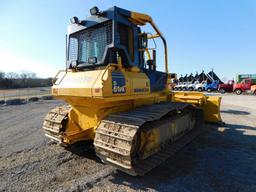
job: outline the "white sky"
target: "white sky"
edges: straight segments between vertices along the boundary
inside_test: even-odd
[[[144,6],[149,1],[143,0],[138,1],[98,0],[58,0],[52,1],[48,0],[40,1],[25,0],[5,1],[0,1],[0,21],[1,25],[0,34],[0,71],[9,72],[30,71],[34,72],[40,77],[47,77],[54,76],[60,70],[65,68],[65,37],[67,26],[70,22],[69,19],[74,16],[83,19],[90,14],[89,9],[95,5],[104,10],[114,5],[128,9],[144,13],[151,15],[157,25],[163,33],[168,43],[169,67],[169,71],[182,75],[203,71],[207,72],[213,69],[220,78],[233,79],[236,74],[251,73],[255,73],[256,53],[256,0],[239,0],[211,1],[199,0],[195,1],[187,0],[162,0],[161,3],[155,3],[154,6]],[[157,49],[157,70],[164,70],[163,53],[161,50]],[[159,42],[158,49],[162,46]]]
[[[41,77],[45,78],[49,77],[53,77],[57,72],[56,65],[55,66],[52,64],[46,61],[38,60],[34,60],[33,58],[20,55],[11,51],[7,49],[4,49],[0,47],[0,71],[20,73],[22,71],[30,71],[35,73]]]

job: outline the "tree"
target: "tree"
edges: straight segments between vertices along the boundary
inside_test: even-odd
[[[20,78],[23,79],[35,79],[36,77],[36,73],[35,73],[28,71],[22,71],[21,75],[20,73]]]
[[[31,82],[30,84],[29,82],[36,78],[36,74],[32,72],[27,71],[23,71],[20,75],[20,78],[22,82],[22,86],[25,87],[30,87]]]
[[[0,72],[0,79],[4,79],[5,77],[5,73],[1,71]]]
[[[19,75],[18,74],[13,72],[10,72],[5,75],[6,78],[11,80],[16,79],[20,78],[19,77]]]

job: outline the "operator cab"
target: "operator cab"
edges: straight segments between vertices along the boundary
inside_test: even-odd
[[[148,39],[153,39],[161,36],[158,34],[151,36],[147,33],[142,33],[139,25],[145,25],[145,23],[139,23],[135,20],[132,17],[133,12],[123,9],[117,7],[113,7],[101,13],[97,7],[93,7],[90,11],[92,16],[80,21],[76,16],[71,19],[71,23],[68,27],[67,42],[67,68],[72,69],[77,71],[92,70],[104,68],[109,64],[117,64],[121,62],[122,66],[127,69],[132,68],[137,68],[141,72],[146,73],[150,81],[151,87],[151,91],[160,91],[165,88],[167,80],[167,73],[156,71],[156,51],[154,47],[151,51],[148,47]]]

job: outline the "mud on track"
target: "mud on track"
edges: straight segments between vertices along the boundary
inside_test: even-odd
[[[256,191],[256,106],[255,108],[256,98],[249,97],[249,95],[245,106],[242,102],[247,96],[230,97],[226,94],[223,99],[222,112],[222,116],[227,125],[226,127],[221,127],[214,125],[205,125],[205,134],[203,134],[177,154],[175,158],[167,160],[166,162],[143,177],[132,177],[111,168],[110,166],[102,164],[95,155],[91,142],[85,142],[79,143],[67,149],[52,143],[51,141],[45,138],[41,129],[44,116],[50,109],[58,105],[62,105],[64,103],[56,100],[48,101],[42,101],[13,106],[4,106],[0,107],[0,191],[133,191],[137,190],[142,191]]]

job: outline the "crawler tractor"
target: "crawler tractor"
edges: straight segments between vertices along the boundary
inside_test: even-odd
[[[216,122],[221,122],[219,111],[220,103],[220,97],[208,97],[200,93],[180,92],[170,92],[169,84],[171,80],[168,71],[167,43],[164,37],[150,16],[115,7],[102,11],[95,7],[90,10],[91,16],[83,20],[73,17],[68,27],[67,40],[67,52],[66,69],[59,72],[54,79],[54,83],[52,87],[52,96],[65,101],[68,105],[56,107],[46,115],[43,127],[46,136],[57,142],[68,145],[84,140],[93,140],[96,153],[103,161],[131,175],[143,175],[161,163],[194,138],[200,131],[200,125],[203,121]],[[156,38],[160,38],[163,43],[165,72],[157,71],[156,52],[156,48],[150,49],[147,42]],[[142,27],[147,24],[151,25],[155,33],[148,33],[142,32]]]

